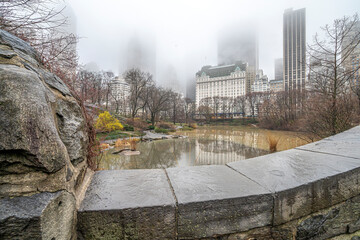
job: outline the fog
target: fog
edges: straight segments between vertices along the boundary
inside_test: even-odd
[[[284,10],[288,8],[306,8],[307,43],[311,41],[313,35],[325,24],[331,24],[334,19],[347,15],[353,15],[360,7],[360,0],[344,0],[340,1],[330,0],[224,0],[220,1],[202,0],[144,1],[136,0],[66,0],[71,13],[71,24],[81,38],[77,46],[81,64],[89,63],[97,65],[99,69],[110,70],[117,74],[122,74],[127,68],[137,66],[152,73],[156,81],[163,86],[176,88],[180,91],[185,92],[186,81],[195,81],[195,73],[205,65],[218,65],[218,42],[221,36],[236,36],[244,28],[255,29],[258,43],[259,60],[258,65],[271,80],[274,76],[274,59],[282,57],[282,23]]]

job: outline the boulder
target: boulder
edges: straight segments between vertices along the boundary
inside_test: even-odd
[[[0,239],[67,239],[72,239],[75,234],[75,218],[76,214],[75,203],[75,199],[73,195],[65,191],[61,191],[53,193],[41,193],[31,196],[0,199]]]
[[[37,74],[26,69],[11,65],[0,64],[0,113],[0,135],[2,136],[0,140],[0,162],[15,163],[20,162],[24,165],[38,168],[46,172],[55,172],[61,169],[69,160],[67,150],[59,135],[51,105],[51,98],[56,101],[51,91],[46,91],[46,87],[39,78]]]
[[[55,192],[60,190],[75,191],[75,187],[79,182],[78,178],[87,166],[86,161],[88,141],[85,118],[78,102],[64,82],[54,74],[44,68],[37,53],[29,44],[5,31],[0,30],[0,144],[0,197],[29,195],[45,191]]]

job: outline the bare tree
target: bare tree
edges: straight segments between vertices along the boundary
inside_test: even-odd
[[[306,90],[291,90],[289,91],[276,92],[266,93],[262,93],[260,97],[261,97],[261,101],[258,105],[258,117],[260,125],[263,127],[271,129],[279,129],[288,130],[297,128],[297,120],[302,116],[295,113],[300,112],[296,105],[289,101],[290,96],[297,96],[297,98],[304,98],[302,94],[306,94]],[[306,105],[302,102],[301,106],[303,107]],[[297,94],[292,92],[297,91]]]
[[[244,118],[246,115],[246,100],[245,96],[239,96],[234,99],[234,109],[236,113],[240,113],[242,115],[243,121],[244,123]]]
[[[173,123],[175,124],[178,120],[183,111],[183,108],[184,102],[180,94],[172,91],[170,89],[169,93],[170,97],[170,109]]]
[[[96,77],[94,72],[87,71],[82,69],[81,68],[77,75],[76,81],[76,85],[75,89],[77,93],[83,101],[91,103],[95,103],[95,101],[97,94],[97,90]]]
[[[151,122],[153,126],[155,126],[155,122],[157,117],[160,112],[165,110],[168,105],[169,100],[171,99],[171,95],[170,92],[165,90],[161,88],[159,88],[154,85],[149,87],[148,88],[148,93],[149,93],[148,97],[149,97],[146,103],[147,109],[149,110]]]
[[[137,115],[138,111],[144,108],[146,104],[148,91],[147,90],[148,87],[153,85],[152,75],[148,73],[143,72],[139,69],[135,68],[128,70],[125,74],[125,81],[129,84],[130,88],[129,104],[130,110],[130,115],[132,119]]]
[[[219,109],[220,111],[221,98],[219,96],[215,96],[213,97],[212,98],[212,107],[215,119],[218,119]]]
[[[0,23],[3,29],[14,34],[19,35],[27,33],[36,32],[45,31],[56,29],[66,23],[66,19],[62,17],[61,13],[63,9],[59,10],[56,10],[50,6],[55,2],[50,0],[2,0],[0,3]],[[32,36],[28,34],[27,38],[31,38]]]
[[[1,28],[15,35],[28,42],[37,50],[44,65],[50,70],[55,73],[67,83],[71,87],[76,77],[77,58],[76,45],[78,38],[74,34],[66,32],[66,27],[68,23],[68,19],[62,13],[64,8],[57,10],[57,2],[52,0],[2,0],[0,3],[0,24]]]
[[[344,17],[340,19],[336,19],[331,26],[327,25],[322,28],[325,37],[321,40],[318,34],[314,35],[314,43],[308,47],[310,57],[309,76],[309,80],[312,85],[312,94],[306,109],[308,124],[305,124],[308,130],[319,136],[323,137],[341,132],[345,130],[351,126],[351,120],[353,104],[349,90],[349,82],[353,80],[355,71],[350,69],[347,65],[355,49],[359,46],[360,40],[360,34],[358,31],[354,33],[354,28],[359,22],[356,14],[354,17]],[[315,117],[315,121],[311,117]]]
[[[185,120],[185,123],[189,123],[189,119],[192,119],[194,115],[196,110],[195,103],[192,99],[188,98],[185,98],[184,101]]]
[[[205,117],[205,120],[208,122],[210,122],[213,115],[212,113],[213,111],[211,107],[212,101],[213,100],[209,97],[201,99],[200,104],[199,108],[198,106],[198,111],[201,116]]]
[[[221,97],[220,100],[220,107],[222,114],[222,118],[225,119],[228,113],[229,109],[229,98],[227,97]]]
[[[110,71],[101,71],[100,74],[101,74],[102,82],[102,101],[105,102],[105,109],[108,109],[109,101],[110,103],[111,93],[111,82],[114,77],[114,73]]]
[[[255,116],[256,104],[257,103],[256,96],[257,98],[256,94],[252,93],[248,93],[247,95],[246,93],[246,99],[251,112],[252,117],[254,120]]]

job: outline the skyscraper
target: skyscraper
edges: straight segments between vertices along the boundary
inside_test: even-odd
[[[301,8],[303,9],[295,10],[289,9],[285,10],[283,17],[283,54],[284,84],[284,91],[296,90],[300,90],[305,88],[306,75],[306,12],[305,8]]]
[[[220,33],[218,39],[218,65],[224,65],[233,64],[237,61],[245,62],[257,72],[259,65],[258,43],[256,27],[251,24],[247,23],[247,25],[238,24],[229,28],[224,29]]]
[[[275,80],[283,80],[283,58],[277,58],[279,59],[275,59]]]
[[[133,35],[128,44],[125,58],[126,62],[125,68],[120,67],[120,72],[123,72],[132,68],[138,68],[143,71],[152,74],[154,80],[156,77],[156,44],[155,39],[150,36],[143,33],[139,33],[134,35]]]
[[[283,78],[284,78],[283,58],[277,58],[279,59],[275,59],[274,64],[275,62],[275,79],[271,80],[270,81],[270,91],[274,92],[283,91],[284,89],[284,83]]]

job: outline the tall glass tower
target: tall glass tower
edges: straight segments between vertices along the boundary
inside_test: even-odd
[[[283,48],[284,88],[285,91],[297,90],[301,90],[305,88],[306,72],[306,12],[305,8],[301,8],[303,9],[295,10],[289,9],[285,10],[283,17]]]

